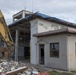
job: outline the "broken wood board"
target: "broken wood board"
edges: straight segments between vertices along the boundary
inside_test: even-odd
[[[5,75],[17,75],[15,74],[20,73],[27,70],[29,68],[26,66],[19,68],[12,71],[7,72]]]

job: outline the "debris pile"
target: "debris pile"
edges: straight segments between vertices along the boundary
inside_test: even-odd
[[[9,61],[5,60],[1,60],[0,65],[0,75],[35,75],[39,73],[38,70],[33,67],[31,67],[27,65],[26,64],[21,62],[22,61],[16,62],[18,61],[11,61],[13,60]]]

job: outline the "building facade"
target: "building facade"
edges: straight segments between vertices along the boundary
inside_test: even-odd
[[[32,27],[34,28],[31,27],[31,52],[32,50],[31,55],[31,63],[35,64],[39,64],[54,68],[66,70],[75,70],[76,68],[75,63],[76,65],[76,56],[75,58],[76,54],[76,35],[73,33],[76,32],[76,29],[68,26],[64,26],[64,25],[51,22],[49,22],[45,20],[40,19],[36,19],[31,21],[31,26],[34,26]]]
[[[17,25],[15,26],[19,27],[20,25],[20,24],[25,26],[28,26],[29,24],[30,34],[29,32],[30,38],[31,39],[28,39],[30,46],[29,44],[30,50],[30,63],[37,65],[42,65],[47,66],[53,68],[65,70],[76,70],[76,24],[75,24],[68,22],[52,17],[42,14],[37,12],[38,13],[33,13],[18,21],[11,24],[11,26]],[[29,23],[26,25],[26,24],[24,25],[24,23]],[[9,28],[12,29],[12,28],[13,27]],[[25,28],[24,30],[26,30]]]

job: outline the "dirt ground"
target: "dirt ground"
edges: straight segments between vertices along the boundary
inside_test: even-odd
[[[28,63],[25,64],[29,65],[30,68],[34,68],[33,67],[37,69],[38,69],[38,70],[40,73],[47,72],[53,75],[76,75],[76,73],[65,71],[54,69],[47,67],[46,67],[42,65],[35,65]]]

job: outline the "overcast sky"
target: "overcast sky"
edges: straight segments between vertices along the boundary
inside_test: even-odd
[[[76,0],[0,0],[0,8],[2,11],[4,15],[7,22],[7,24],[13,23],[12,22],[12,18],[13,14],[17,13],[17,12],[26,8],[27,10],[32,11],[32,9],[34,13],[35,12],[39,11],[41,13],[49,15],[55,17],[68,21],[76,23]]]

